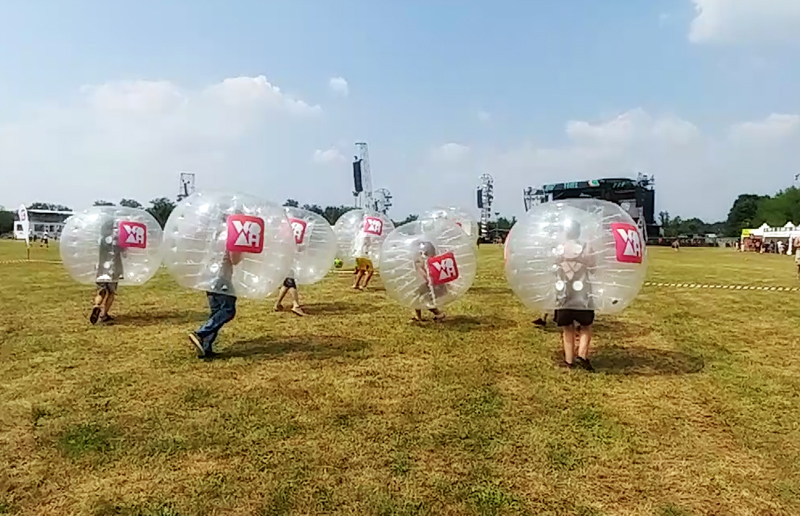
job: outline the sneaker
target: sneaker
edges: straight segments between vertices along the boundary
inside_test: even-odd
[[[197,354],[197,358],[203,358],[207,355],[202,345],[202,340],[194,331],[188,334],[189,339]]]
[[[114,323],[114,318],[110,316],[105,316],[100,318],[99,323],[103,325],[113,325]]]
[[[95,306],[92,310],[90,315],[89,320],[92,325],[96,324],[100,316],[101,311],[100,307]]]
[[[546,326],[546,321],[541,318],[537,319],[538,320],[533,321],[533,324],[538,327],[543,328]]]
[[[593,372],[595,371],[588,359],[578,357],[575,359],[576,365],[577,365],[581,368],[589,372]]]
[[[206,359],[204,360],[209,360],[220,357],[218,353],[213,351],[209,351],[205,352],[203,356],[198,358]]]
[[[565,362],[567,361],[562,361],[559,365],[560,368],[569,369],[574,369],[575,365],[576,364]]]

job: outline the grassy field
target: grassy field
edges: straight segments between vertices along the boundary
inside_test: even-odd
[[[185,335],[205,318],[205,295],[181,289],[163,273],[145,287],[121,289],[115,327],[91,327],[87,320],[93,290],[72,282],[58,263],[1,263],[0,274],[0,515],[295,515],[318,514],[389,515],[523,514],[536,515],[800,515],[800,293],[646,288],[623,316],[598,318],[594,375],[561,369],[557,329],[537,330],[503,280],[501,247],[482,246],[478,281],[467,296],[449,309],[450,320],[442,325],[412,325],[409,312],[388,301],[378,280],[373,291],[360,294],[349,289],[350,275],[334,275],[301,293],[311,315],[303,319],[270,310],[271,302],[241,301],[238,318],[222,331],[219,361],[196,360]],[[797,286],[792,258],[697,249],[652,249],[649,280]],[[24,257],[24,246],[0,242],[0,261]],[[32,259],[57,259],[57,250],[32,249]]]

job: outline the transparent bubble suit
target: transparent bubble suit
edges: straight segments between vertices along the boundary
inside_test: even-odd
[[[316,213],[299,208],[287,207],[285,210],[286,216],[292,228],[297,250],[293,263],[291,274],[298,284],[308,285],[316,283],[323,279],[332,267],[338,251],[336,236],[330,224],[321,216]]]
[[[110,206],[96,206],[75,214],[68,218],[62,231],[60,242],[60,254],[64,266],[72,278],[83,284],[106,283],[117,283],[128,286],[144,284],[156,274],[162,262],[162,230],[155,218],[146,211],[133,208]]]
[[[514,226],[507,239],[505,274],[510,286],[527,307],[542,311],[550,311],[558,309],[593,310],[599,313],[612,314],[621,312],[636,298],[643,284],[647,267],[647,255],[644,241],[633,219],[618,205],[606,201],[591,199],[573,199],[546,203],[535,206]]]
[[[296,250],[293,232],[282,207],[251,195],[219,192],[198,192],[180,202],[169,218],[164,229],[164,262],[169,272],[182,287],[252,299],[263,299],[276,290],[290,273]]]
[[[380,271],[387,295],[402,305],[415,309],[427,309],[440,308],[459,299],[469,290],[475,279],[477,271],[476,251],[472,239],[453,221],[443,218],[416,221],[397,227],[382,244]]]
[[[338,247],[337,257],[342,260],[344,267],[354,267],[357,258],[366,258],[372,261],[374,267],[379,268],[381,245],[388,235],[394,228],[392,221],[384,214],[370,210],[356,209],[343,214],[336,222],[334,226]]]
[[[441,218],[448,219],[454,222],[477,244],[478,232],[478,222],[466,211],[458,207],[450,206],[452,207],[436,207],[423,213],[419,218],[421,219],[436,219]]]

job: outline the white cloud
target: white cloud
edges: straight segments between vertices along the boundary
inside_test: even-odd
[[[696,15],[691,24],[688,37],[692,43],[726,43],[759,42],[779,43],[800,42],[800,1],[796,0],[692,0],[695,7]]]
[[[441,163],[456,163],[466,158],[470,151],[470,148],[461,144],[451,142],[442,145],[431,150],[430,156],[433,161]]]
[[[522,190],[529,186],[537,187],[549,183],[609,177],[636,177],[638,172],[656,175],[656,208],[684,216],[698,216],[708,219],[723,219],[735,197],[741,193],[772,193],[789,185],[797,169],[797,151],[800,147],[800,120],[797,115],[774,114],[760,120],[735,124],[721,131],[705,130],[689,121],[673,115],[654,115],[641,109],[634,109],[611,119],[597,122],[571,121],[565,124],[565,144],[553,146],[527,142],[501,149],[474,147],[451,169],[431,162],[419,172],[432,192],[459,192],[453,197],[466,198],[475,187],[479,173],[490,172],[495,178],[496,204],[499,211],[519,214],[523,211]]]
[[[342,77],[334,77],[329,80],[329,87],[333,93],[345,97],[347,97],[349,93],[349,85],[346,79]]]
[[[488,112],[483,110],[479,110],[477,114],[478,119],[482,122],[487,122],[491,120],[491,114]]]
[[[739,123],[731,127],[730,132],[730,136],[736,143],[745,144],[781,143],[794,137],[800,135],[800,116],[796,115],[778,114],[771,114],[765,119],[761,121]]]
[[[325,165],[328,164],[342,164],[348,161],[338,148],[333,147],[325,150],[315,150],[312,157],[313,163]]]
[[[255,185],[266,190],[303,183],[295,176],[283,178],[285,171],[300,167],[312,146],[322,108],[286,93],[263,77],[232,77],[200,89],[187,89],[167,81],[134,81],[85,86],[69,101],[50,103],[25,111],[15,120],[0,120],[0,162],[4,183],[0,203],[10,205],[40,200],[81,206],[97,199],[137,198],[143,202],[158,196],[173,196],[176,192],[178,170],[198,173],[197,182],[199,188],[224,187],[234,189],[252,189]]]

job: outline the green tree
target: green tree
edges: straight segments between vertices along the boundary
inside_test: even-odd
[[[0,235],[13,232],[14,228],[14,222],[15,218],[14,213],[10,211],[2,210],[0,213]]]
[[[35,202],[27,207],[30,210],[40,210],[63,211],[72,211],[71,208],[64,205],[49,203]]]
[[[752,194],[742,194],[737,197],[730,210],[726,222],[726,233],[730,236],[736,236],[740,235],[742,229],[749,229],[756,228],[764,222],[758,218],[760,205],[770,199],[771,197]]]
[[[120,201],[120,206],[126,207],[130,208],[143,209],[143,205],[137,201],[132,199],[125,199],[125,198]]]
[[[96,200],[93,205],[94,206],[114,206],[114,203],[108,201],[102,200]]]
[[[774,196],[765,198],[758,204],[758,208],[754,220],[754,228],[766,222],[769,225],[775,227],[781,227],[787,222],[797,223],[800,222],[800,190],[794,187],[780,191]]]
[[[305,204],[302,207],[302,209],[315,213],[324,217],[324,213],[325,213],[324,209],[318,205],[314,204],[313,205]]]
[[[299,207],[299,202],[293,199],[287,199],[283,205],[285,207]]]
[[[392,221],[396,228],[397,227],[408,223],[413,222],[419,219],[419,216],[414,214],[409,214],[404,220],[400,221]]]
[[[329,223],[333,225],[342,215],[356,208],[350,206],[328,206],[324,208],[322,215]]]
[[[169,198],[164,197],[155,199],[150,202],[150,206],[146,210],[158,221],[162,228],[166,225],[165,224],[176,205]]]

